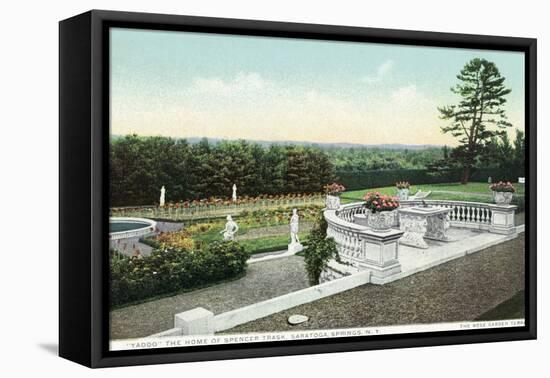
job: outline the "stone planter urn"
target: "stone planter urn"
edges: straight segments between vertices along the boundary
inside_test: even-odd
[[[510,204],[513,198],[513,192],[505,192],[493,191],[493,198],[495,203],[499,205],[506,205]]]
[[[336,210],[340,208],[340,197],[338,196],[332,195],[328,195],[327,194],[325,203],[327,211],[328,210]]]
[[[400,201],[408,200],[410,190],[407,188],[403,188],[405,189],[397,189],[397,195]]]
[[[390,231],[394,223],[395,219],[395,210],[391,211],[383,211],[372,213],[372,212],[368,214],[367,221],[368,226],[374,231],[379,232],[385,232]]]

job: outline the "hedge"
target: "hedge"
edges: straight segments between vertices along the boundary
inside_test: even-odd
[[[357,190],[367,188],[385,187],[394,185],[398,181],[408,181],[413,185],[459,182],[462,174],[462,170],[450,170],[442,174],[435,174],[427,169],[397,169],[393,170],[371,170],[352,172],[336,172],[337,179],[349,190]],[[517,182],[518,177],[524,176],[523,170],[517,169],[483,168],[474,168],[471,174],[470,181],[477,182],[487,182],[489,177],[494,181],[502,180],[505,181]]]
[[[213,242],[202,250],[190,251],[179,249],[156,249],[148,256],[141,258],[114,258],[111,254],[110,275],[110,306],[115,307],[134,302],[149,299],[157,296],[205,286],[237,277],[245,273],[249,256],[242,246],[235,242]]]

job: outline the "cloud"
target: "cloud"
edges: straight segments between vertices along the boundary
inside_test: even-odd
[[[112,123],[116,134],[136,133],[146,135],[165,135],[183,137],[200,136],[236,139],[241,138],[257,140],[303,140],[323,142],[386,143],[440,143],[442,138],[437,125],[438,117],[436,104],[433,99],[414,84],[408,84],[400,87],[377,90],[363,86],[356,88],[343,87],[338,90],[323,90],[318,87],[271,80],[255,72],[242,72],[229,77],[197,77],[186,87],[175,93],[159,93],[159,98],[134,98],[118,96],[114,98]],[[381,77],[391,71],[393,63],[386,62],[376,69]]]
[[[385,61],[377,67],[376,71],[374,75],[369,75],[362,78],[361,81],[370,84],[374,83],[379,82],[389,74],[392,70],[394,66],[395,65],[393,60],[390,59]]]
[[[266,90],[272,85],[262,77],[259,73],[253,72],[245,73],[240,71],[233,79],[225,80],[216,77],[210,78],[197,77],[193,80],[193,84],[190,90],[201,93],[219,96],[232,96],[242,94],[258,93]]]
[[[391,92],[390,97],[392,101],[396,103],[401,105],[413,103],[419,100],[423,97],[418,91],[417,87],[413,83],[405,86],[400,87]]]

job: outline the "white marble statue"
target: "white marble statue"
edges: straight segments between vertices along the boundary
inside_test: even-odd
[[[237,201],[237,188],[236,184],[233,184],[232,189],[232,201],[235,202]]]
[[[293,209],[293,214],[291,217],[290,224],[291,244],[298,243],[300,243],[298,236],[299,228],[299,216],[297,213],[297,209]]]
[[[233,220],[231,214],[226,217],[227,221],[225,227],[220,233],[223,234],[224,240],[225,241],[230,241],[234,240],[235,234],[238,232],[239,228],[235,221]]]
[[[293,213],[290,220],[290,231],[291,241],[288,247],[288,251],[292,253],[296,253],[302,251],[303,247],[300,242],[298,235],[299,231],[299,216],[297,212],[297,209],[293,209]]]
[[[160,207],[163,207],[165,204],[165,191],[166,191],[164,186],[163,185],[160,191],[160,199],[159,203]]]

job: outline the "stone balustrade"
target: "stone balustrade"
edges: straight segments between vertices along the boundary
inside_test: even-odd
[[[327,222],[327,236],[333,238],[336,242],[341,261],[360,269],[368,269],[372,271],[372,282],[383,281],[386,277],[400,271],[399,254],[399,239],[403,236],[403,231],[399,230],[399,214],[396,210],[396,220],[393,228],[386,232],[375,232],[365,225],[353,221],[362,216],[370,216],[365,210],[361,201],[340,206],[337,210],[324,210],[324,216]],[[500,205],[483,203],[459,201],[433,200],[425,200],[424,204],[451,210],[446,214],[451,227],[471,228],[501,234],[516,234],[514,219],[516,205]],[[405,208],[422,205],[422,200],[407,200],[401,202],[401,206]]]
[[[401,272],[401,267],[398,258],[398,253],[399,239],[403,234],[402,230],[392,229],[386,232],[376,232],[363,225],[359,225],[341,218],[344,216],[352,217],[363,209],[353,210],[351,206],[347,205],[340,208],[345,210],[345,216],[338,210],[324,210],[324,216],[327,222],[327,236],[335,239],[337,246],[340,259],[344,264],[348,264],[360,270],[371,270],[371,282],[375,283],[381,282],[389,276]],[[362,204],[354,204],[358,207]]]
[[[451,227],[457,227],[470,228],[499,233],[508,233],[513,232],[515,210],[518,208],[514,205],[499,205],[487,203],[460,201],[442,200],[424,200],[426,205],[451,209],[448,215]],[[363,208],[362,201],[341,206],[336,212],[337,217],[342,220],[348,222],[353,222],[355,215],[360,214],[364,214],[368,215]],[[404,208],[423,205],[422,200],[406,200],[401,202],[401,207]],[[398,217],[396,217],[396,222],[395,226],[398,226]]]
[[[452,210],[448,213],[448,219],[453,227],[473,228],[483,230],[488,230],[491,228],[492,214],[493,210],[497,205],[486,203],[461,201],[441,200],[423,200],[427,205],[450,209]],[[422,206],[422,200],[406,200],[401,202],[401,207]]]

